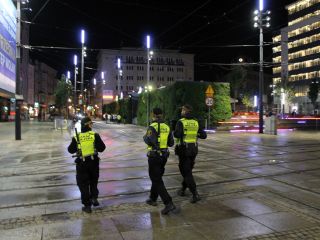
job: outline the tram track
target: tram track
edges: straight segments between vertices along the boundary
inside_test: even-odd
[[[206,183],[198,183],[199,188],[216,186],[215,185],[232,183],[240,181],[257,179],[262,178],[270,179],[277,182],[305,191],[315,194],[320,195],[320,193],[307,188],[303,188],[296,185],[285,182],[274,178],[274,177],[278,177],[285,176],[289,174],[302,173],[306,173],[311,171],[320,170],[320,166],[319,168],[314,168],[306,170],[292,170],[289,172],[273,174],[265,175],[259,175],[247,172],[255,176],[232,179],[220,180],[212,182]],[[37,205],[41,205],[57,203],[74,201],[78,201],[80,198],[75,198],[73,199],[69,199],[51,200],[40,202],[39,201],[35,202],[24,203],[4,206],[0,206],[0,209],[14,208],[19,207],[27,207]],[[71,183],[69,184],[49,184],[41,186],[37,186],[25,187],[20,189],[18,188],[14,188],[10,189],[0,190],[0,192],[21,190],[32,189],[44,189],[57,187],[61,187],[72,186],[76,187],[76,183]],[[106,183],[117,182],[122,182],[127,181],[148,179],[148,176],[141,177],[131,177],[107,180],[103,181],[99,181],[100,184]],[[136,194],[147,193],[150,191],[136,191],[132,192],[110,195],[101,195],[100,198],[104,198],[124,196],[130,196]],[[179,171],[174,173],[170,173],[165,175],[165,177],[176,176],[180,176]],[[168,186],[167,189],[170,190],[176,190],[181,186]],[[208,171],[194,170],[195,175],[198,173],[205,173]]]

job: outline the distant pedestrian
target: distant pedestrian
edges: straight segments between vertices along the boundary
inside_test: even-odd
[[[117,117],[117,121],[120,125],[121,121],[121,115],[118,114]]]
[[[73,137],[71,143],[68,148],[68,151],[73,154],[73,153],[77,153],[77,157],[75,161],[76,165],[76,176],[77,184],[81,193],[81,200],[84,207],[81,209],[85,212],[92,213],[91,206],[99,206],[98,197],[99,191],[97,185],[98,185],[99,171],[99,163],[100,159],[98,156],[98,152],[103,152],[106,147],[99,134],[92,131],[93,123],[89,117],[86,117],[81,120],[81,133],[78,133],[77,136]]]
[[[197,138],[206,139],[207,135],[205,131],[201,128],[199,128],[199,124],[197,120],[193,118],[192,113],[192,107],[189,105],[185,105],[182,107],[181,114],[182,118],[177,122],[174,133],[174,136],[177,140],[175,151],[179,158],[179,169],[182,176],[183,177],[182,186],[177,192],[179,196],[185,196],[185,191],[188,187],[192,194],[191,203],[195,203],[201,199],[198,193],[195,181],[192,172],[195,164],[195,160],[198,152],[198,145]]]
[[[153,108],[153,121],[148,128],[146,133],[143,138],[145,143],[148,145],[148,158],[149,176],[152,183],[149,198],[146,203],[153,206],[157,206],[157,199],[159,195],[163,202],[166,207],[160,212],[165,215],[171,212],[176,212],[176,207],[173,203],[171,197],[167,191],[162,178],[165,171],[165,167],[169,154],[168,146],[170,147],[174,145],[174,140],[169,126],[163,121],[162,116],[162,110],[159,108]]]

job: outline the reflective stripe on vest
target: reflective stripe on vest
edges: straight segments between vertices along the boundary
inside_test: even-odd
[[[78,143],[78,149],[81,150],[82,154],[83,157],[90,156],[94,155],[95,151],[94,144],[95,138],[95,134],[93,131],[89,131],[84,133],[79,133],[79,139],[80,143],[76,142]],[[76,140],[77,142],[77,137]]]
[[[196,120],[192,119],[187,119],[183,118],[179,120],[182,122],[184,131],[183,141],[186,143],[196,143],[197,141],[197,137],[199,126],[198,122]]]
[[[160,133],[158,137],[158,141],[159,147],[160,149],[164,149],[168,148],[167,141],[168,143],[168,137],[170,133],[170,129],[168,125],[164,123],[160,123]],[[158,124],[159,123],[155,122],[150,125],[150,126],[154,128],[158,134]],[[152,150],[152,147],[150,146],[148,146],[148,150]]]

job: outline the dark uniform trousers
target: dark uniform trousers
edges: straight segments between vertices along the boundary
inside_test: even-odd
[[[164,183],[162,179],[165,170],[165,166],[167,161],[167,157],[164,157],[159,155],[155,157],[148,157],[149,174],[152,184],[150,192],[150,199],[154,201],[156,201],[159,195],[160,195],[161,198],[164,204],[166,205],[172,201],[171,197],[168,193],[165,187]]]
[[[99,175],[99,162],[98,158],[93,160],[89,159],[88,160],[82,161],[76,165],[76,176],[77,184],[81,193],[81,200],[83,205],[87,206],[91,206],[91,199],[94,198],[98,198],[99,191],[97,187],[98,183]]]
[[[196,185],[192,172],[193,169],[195,164],[195,160],[197,155],[197,149],[193,144],[189,144],[193,146],[188,149],[184,147],[181,147],[181,148],[178,155],[179,159],[179,168],[180,172],[183,177],[182,187],[184,190],[189,187],[190,192],[193,194],[197,193],[196,192]]]

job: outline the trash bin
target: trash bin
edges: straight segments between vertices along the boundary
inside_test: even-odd
[[[59,117],[55,117],[54,122],[54,127],[56,130],[61,129],[59,130],[68,129],[68,121],[61,116],[57,116]]]
[[[277,135],[277,120],[276,116],[272,115],[265,118],[265,133],[268,134]]]

